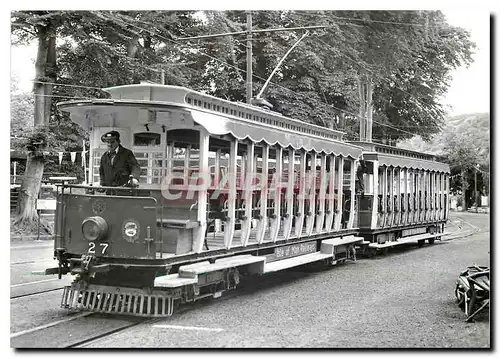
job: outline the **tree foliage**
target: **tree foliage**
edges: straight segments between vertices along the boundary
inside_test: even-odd
[[[402,142],[398,146],[412,150],[436,154],[450,164],[451,175],[450,190],[454,193],[462,192],[463,196],[469,195],[464,201],[466,206],[472,204],[468,199],[476,189],[484,195],[488,194],[490,190],[490,140],[491,134],[489,113],[477,113],[455,116],[447,119],[442,131],[427,142],[418,137]]]
[[[273,106],[273,110],[297,119],[346,131],[348,139],[357,139],[359,131],[359,83],[369,81],[374,85],[373,103],[374,141],[386,139],[399,140],[418,134],[427,139],[442,128],[444,111],[439,99],[446,91],[453,68],[470,63],[474,46],[465,30],[448,25],[440,11],[252,11],[253,30],[279,28],[326,26],[320,29],[267,32],[254,32],[252,38],[253,96],[258,93],[278,63],[296,41],[308,30],[308,35],[290,54],[276,72],[263,95]],[[37,77],[34,84],[35,122],[42,110],[50,133],[48,147],[68,151],[81,150],[81,139],[87,135],[54,108],[56,102],[70,99],[107,96],[100,88],[146,81],[159,82],[164,76],[166,84],[188,87],[234,101],[245,101],[246,61],[246,34],[198,40],[182,40],[187,37],[217,33],[245,31],[247,13],[242,11],[16,11],[11,14],[13,44],[38,41],[41,61],[37,61]],[[18,108],[30,105],[24,102]],[[28,118],[27,114],[15,118]],[[16,122],[12,127],[24,125]]]
[[[252,11],[253,30],[324,25],[325,29],[310,29],[309,34],[285,60],[264,92],[264,97],[274,105],[274,110],[301,120],[345,130],[350,138],[356,138],[359,131],[357,114],[359,106],[358,81],[369,80],[374,83],[374,140],[381,140],[389,137],[394,140],[405,139],[416,133],[427,139],[442,128],[444,112],[438,98],[446,92],[452,69],[470,62],[474,46],[465,30],[448,25],[440,11],[288,11]],[[71,97],[105,96],[97,88],[138,82],[144,80],[159,82],[164,69],[165,83],[189,87],[235,101],[245,101],[246,34],[188,41],[177,39],[202,34],[246,31],[246,11],[64,11],[50,14],[59,25],[57,67],[58,83],[83,87],[55,87],[55,95]],[[254,32],[253,37],[253,95],[257,94],[281,58],[306,30],[272,32]],[[338,120],[341,114],[346,119],[344,128],[339,128]],[[17,38],[25,41],[35,36],[24,35]]]

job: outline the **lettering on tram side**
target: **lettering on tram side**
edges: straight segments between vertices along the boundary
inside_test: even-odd
[[[296,256],[312,253],[317,251],[316,247],[316,241],[301,243],[287,246],[277,247],[274,252],[275,253],[267,256],[267,261],[279,260]]]

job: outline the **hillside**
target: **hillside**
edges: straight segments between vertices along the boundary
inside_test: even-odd
[[[446,120],[446,124],[441,133],[434,136],[430,142],[424,142],[420,136],[413,137],[412,139],[398,143],[397,147],[433,154],[440,155],[444,154],[443,150],[448,138],[455,136],[463,138],[472,141],[481,148],[482,153],[488,155],[490,146],[490,120],[489,113],[475,113],[449,117]]]

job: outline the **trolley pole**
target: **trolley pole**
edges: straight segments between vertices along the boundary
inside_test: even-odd
[[[252,97],[252,75],[253,77],[252,70],[252,18],[251,11],[249,10],[246,12],[247,16],[247,39],[246,58],[247,56],[246,63],[247,67],[246,72],[246,95],[247,103],[250,104]]]

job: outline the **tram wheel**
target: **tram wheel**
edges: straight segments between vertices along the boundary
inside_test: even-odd
[[[422,247],[424,244],[425,243],[425,239],[421,239],[423,240],[418,240],[418,241],[417,244],[418,242],[418,247]]]
[[[433,244],[435,243],[435,238],[429,238],[428,241],[428,243],[432,245]]]

